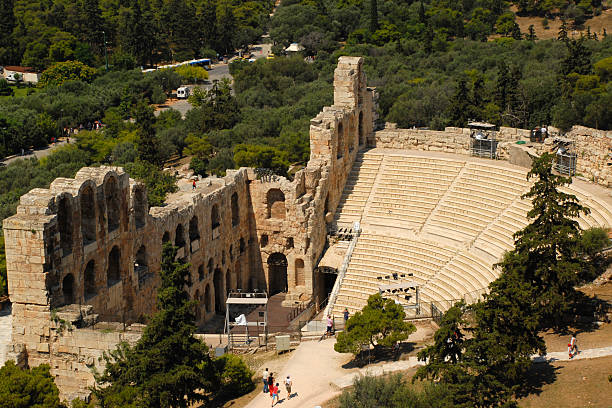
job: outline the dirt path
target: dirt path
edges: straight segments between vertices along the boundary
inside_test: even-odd
[[[336,379],[352,372],[358,372],[357,368],[347,369],[341,367],[353,358],[351,354],[340,354],[334,351],[333,346],[336,340],[332,338],[321,341],[311,341],[301,343],[291,357],[279,371],[275,373],[276,379],[280,385],[281,392],[280,396],[282,408],[301,407],[313,407],[319,405],[340,393],[339,389],[330,383]],[[269,394],[261,393],[248,404],[246,408],[267,408],[272,404]],[[293,381],[292,398],[287,400],[287,393],[283,385],[285,377],[289,374]]]

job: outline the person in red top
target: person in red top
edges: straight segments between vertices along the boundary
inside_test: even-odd
[[[276,385],[271,386],[271,387],[272,405],[270,406],[274,407],[275,402],[274,402],[276,398],[276,402],[278,403],[279,399],[279,392],[280,392],[278,383],[274,384]]]

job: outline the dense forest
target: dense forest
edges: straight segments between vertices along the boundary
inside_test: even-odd
[[[217,53],[225,54],[253,42],[265,32],[274,2],[270,0],[247,1],[241,0],[80,0],[5,0],[0,11],[0,65],[22,65],[43,69],[55,62],[77,60],[91,66],[99,66],[104,63],[105,47],[112,64],[127,68],[158,63],[162,61],[179,61],[199,57],[215,57]]]

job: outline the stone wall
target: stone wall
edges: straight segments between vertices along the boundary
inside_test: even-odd
[[[388,123],[384,130],[375,132],[370,146],[393,149],[433,151],[438,151],[466,155],[470,155],[470,129],[449,127],[442,131],[415,129],[404,129],[396,128],[395,124]],[[574,142],[574,149],[578,155],[577,172],[586,178],[603,186],[612,188],[612,132],[592,129],[579,126],[575,126],[569,131],[561,136]],[[498,147],[499,159],[508,160],[519,165],[526,165],[525,161],[521,160],[525,152],[536,154],[554,150],[554,138],[561,135],[558,129],[549,128],[550,137],[543,143],[529,143],[520,147],[520,152],[515,149],[518,140],[529,141],[530,130],[502,127],[496,134],[496,139],[500,142]]]
[[[10,299],[13,304],[11,358],[24,365],[49,364],[64,399],[85,395],[94,378],[87,366],[98,364],[98,357],[122,340],[136,341],[140,334],[122,329],[154,312],[163,242],[170,241],[179,248],[177,256],[191,263],[189,295],[199,303],[196,314],[197,324],[203,324],[217,313],[224,312],[227,291],[238,288],[246,290],[261,289],[269,293],[286,292],[285,302],[305,301],[317,296],[317,278],[313,272],[326,246],[327,233],[326,220],[330,220],[358,151],[371,141],[375,114],[375,92],[367,87],[360,57],[341,57],[335,72],[334,106],[325,108],[311,123],[310,135],[311,158],[306,167],[297,172],[293,180],[275,176],[258,177],[253,169],[227,170],[227,177],[202,179],[194,191],[188,186],[169,196],[164,206],[148,208],[146,187],[132,179],[119,167],[82,168],[73,179],[56,179],[48,189],[35,189],[21,197],[16,215],[4,221]]]

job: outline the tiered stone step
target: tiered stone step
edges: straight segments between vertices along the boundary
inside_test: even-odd
[[[367,222],[382,225],[407,227],[417,229],[421,227],[464,165],[461,161],[437,159],[417,156],[387,155],[383,164],[382,173],[373,195],[372,202],[367,211]]]
[[[373,154],[365,152],[358,155],[346,182],[340,201],[335,214],[335,224],[338,226],[350,226],[356,221],[360,221],[366,203],[370,195],[371,190],[378,173],[383,156],[379,154]]]

